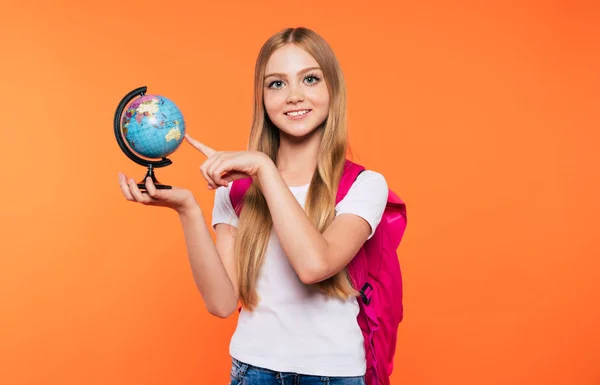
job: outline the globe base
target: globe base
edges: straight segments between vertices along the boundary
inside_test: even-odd
[[[172,189],[172,186],[163,184],[158,181],[155,175],[153,166],[150,164],[149,166],[148,164],[148,169],[146,174],[144,178],[141,182],[137,184],[138,188],[143,192],[147,192],[147,190],[145,182],[148,177],[150,177],[156,189]]]

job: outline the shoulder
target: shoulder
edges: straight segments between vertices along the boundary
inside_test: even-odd
[[[355,199],[360,197],[361,200],[375,201],[382,204],[387,200],[388,194],[388,186],[387,181],[383,174],[372,170],[363,170],[358,176],[350,188],[346,196],[342,201],[349,199]]]
[[[347,214],[354,214],[360,216],[368,222],[371,228],[370,238],[373,234],[381,219],[387,203],[389,191],[387,182],[384,176],[380,173],[370,170],[364,170],[358,176],[348,191],[346,195],[336,206],[336,215]]]
[[[366,169],[358,175],[357,179],[354,184],[357,185],[366,185],[370,186],[374,188],[383,189],[388,189],[387,182],[383,174],[373,170]]]

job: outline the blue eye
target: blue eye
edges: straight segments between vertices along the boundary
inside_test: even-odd
[[[307,75],[305,78],[305,82],[310,85],[312,85],[318,83],[320,79],[318,76],[314,75],[310,74],[312,75]]]
[[[283,87],[283,82],[279,80],[277,80],[270,83],[269,82],[268,88],[279,88]]]

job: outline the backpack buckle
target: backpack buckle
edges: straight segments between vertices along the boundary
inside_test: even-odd
[[[372,291],[373,290],[372,286],[367,282],[366,282],[360,291],[360,295],[364,304],[367,305],[369,304],[371,300],[366,296],[365,292],[369,287]]]

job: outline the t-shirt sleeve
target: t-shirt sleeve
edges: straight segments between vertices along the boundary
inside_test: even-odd
[[[232,183],[231,181],[227,186],[221,186],[216,189],[212,214],[212,226],[214,230],[217,224],[222,223],[231,225],[237,228],[238,224],[238,218],[232,205],[229,195]]]
[[[368,238],[370,239],[373,235],[382,218],[386,206],[388,195],[388,185],[383,175],[374,171],[368,170],[364,170],[357,178],[342,201],[339,202],[336,207],[336,215],[347,214],[354,214],[361,217],[367,221],[371,228],[371,233]]]

